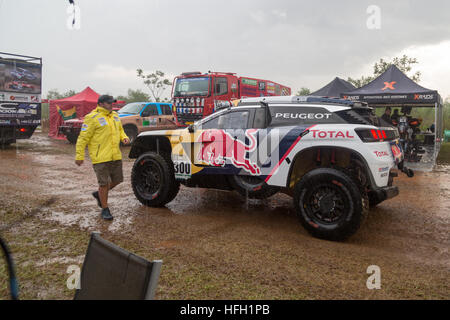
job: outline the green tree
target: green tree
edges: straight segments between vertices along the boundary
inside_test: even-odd
[[[164,72],[157,70],[153,73],[148,74],[144,74],[143,69],[137,69],[137,76],[143,79],[144,84],[149,88],[151,95],[156,103],[161,101],[161,97],[163,93],[167,87],[171,86],[171,81],[163,76],[165,76]]]
[[[137,90],[129,89],[128,88],[127,96],[117,96],[116,100],[123,100],[127,102],[127,103],[136,102],[145,102],[150,101],[150,96],[144,92],[138,89]]]
[[[393,64],[399,68],[403,72],[411,78],[413,81],[418,82],[420,81],[421,72],[419,70],[413,74],[408,75],[411,70],[413,65],[418,63],[417,59],[409,57],[406,54],[401,57],[396,57],[391,60],[393,61],[387,61],[381,58],[379,61],[374,64],[373,70],[373,75],[367,77],[363,76],[358,79],[354,79],[349,77],[347,81],[351,83],[358,88],[363,86],[367,84],[383,73]]]
[[[310,94],[311,92],[309,88],[303,87],[295,94],[298,96],[306,96]]]
[[[52,100],[62,99],[68,97],[75,95],[77,92],[73,90],[69,90],[64,93],[60,93],[57,89],[50,89],[47,94],[47,99]]]

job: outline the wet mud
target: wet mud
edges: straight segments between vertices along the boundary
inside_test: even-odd
[[[43,221],[57,222],[61,227],[76,226],[82,230],[99,231],[113,239],[125,239],[136,244],[135,248],[150,246],[163,256],[167,254],[174,259],[181,256],[188,261],[192,259],[207,266],[223,261],[252,266],[253,260],[262,262],[266,259],[287,259],[276,263],[297,265],[296,259],[308,259],[307,266],[319,265],[324,268],[317,281],[322,291],[311,291],[312,297],[359,298],[367,296],[348,293],[353,289],[347,287],[350,280],[340,274],[357,266],[376,264],[396,277],[403,272],[409,273],[409,277],[420,279],[421,283],[440,283],[437,298],[450,298],[449,279],[450,274],[450,164],[441,163],[431,172],[416,172],[415,178],[408,178],[402,174],[394,182],[400,189],[400,195],[373,208],[361,229],[346,242],[338,243],[320,240],[311,237],[301,226],[296,217],[291,198],[281,193],[265,200],[244,199],[236,193],[215,190],[182,188],[176,198],[164,208],[149,208],[144,206],[134,197],[130,182],[130,174],[133,161],[127,157],[130,148],[123,148],[125,181],[110,193],[109,206],[114,217],[113,222],[106,222],[100,219],[100,211],[91,193],[97,189],[96,179],[91,165],[88,159],[80,168],[74,164],[75,146],[63,140],[51,140],[45,134],[37,133],[30,140],[20,141],[15,145],[0,151],[0,196],[1,210],[12,210],[16,207],[36,208],[49,199],[54,201],[35,214]],[[380,298],[402,297],[401,285],[395,284],[388,293],[378,294]],[[322,281],[335,269],[335,278],[349,281],[327,286]],[[285,281],[292,280],[294,284],[300,281],[288,265],[280,268],[287,268]],[[172,298],[171,292],[162,279],[160,298]],[[333,295],[332,290],[340,287],[346,288],[345,293]],[[45,264],[50,259],[41,259],[38,264]],[[264,267],[259,276],[264,278]],[[425,274],[427,270],[433,270],[432,274]],[[0,220],[0,228],[6,224]],[[280,293],[280,297],[290,297]],[[272,273],[268,278],[275,277]]]

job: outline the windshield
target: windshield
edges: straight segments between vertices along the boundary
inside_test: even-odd
[[[199,78],[183,78],[177,79],[175,88],[174,93],[174,97],[193,96],[207,96],[209,92],[209,77],[203,77]]]
[[[223,109],[209,115],[202,119],[195,121],[194,124],[195,127],[201,127],[202,124],[207,122],[211,119],[221,114],[225,113],[228,109]]]
[[[123,107],[117,112],[120,114],[139,114],[143,108],[145,104],[143,103],[129,103]]]

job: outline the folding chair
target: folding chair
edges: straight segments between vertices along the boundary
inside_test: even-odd
[[[143,258],[135,255],[105,240],[97,233],[92,233],[82,268],[80,280],[80,289],[76,290],[74,300],[149,300],[154,299],[157,284],[162,264],[162,260],[156,260],[150,262]]]

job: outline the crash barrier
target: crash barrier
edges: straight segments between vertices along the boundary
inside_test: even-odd
[[[450,142],[450,130],[445,130],[444,135],[444,142]]]
[[[162,264],[162,260],[156,260],[150,262],[143,258],[135,255],[105,240],[97,233],[92,233],[81,272],[80,283],[80,289],[77,289],[74,300],[149,300],[154,299],[157,284]]]

